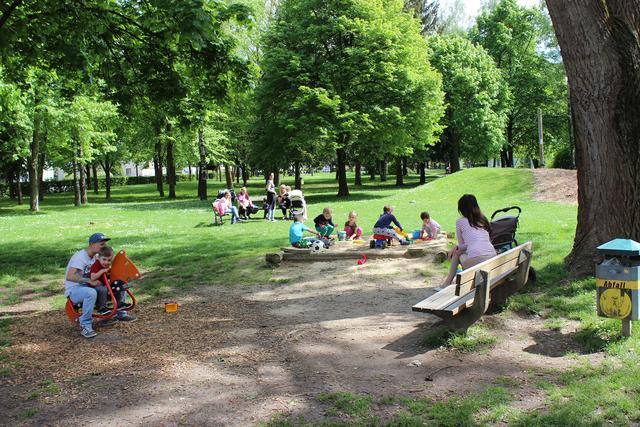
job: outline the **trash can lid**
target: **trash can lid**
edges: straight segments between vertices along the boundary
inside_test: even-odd
[[[630,239],[622,239],[618,238],[597,247],[597,250],[601,253],[607,255],[634,256],[640,256],[640,243]]]

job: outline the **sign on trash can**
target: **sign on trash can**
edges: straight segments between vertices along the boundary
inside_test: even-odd
[[[604,256],[604,260],[596,266],[597,304],[598,316],[623,320],[623,335],[629,336],[631,331],[630,321],[640,319],[640,243],[627,239],[616,239],[597,247],[598,252]]]

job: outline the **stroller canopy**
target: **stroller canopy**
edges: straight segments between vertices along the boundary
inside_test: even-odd
[[[304,197],[302,192],[303,191],[295,189],[297,190],[293,190],[288,193],[288,197],[292,202],[295,201],[304,201]]]

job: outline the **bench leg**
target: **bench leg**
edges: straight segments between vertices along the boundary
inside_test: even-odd
[[[487,311],[490,301],[490,273],[485,271],[477,271],[474,278],[475,286],[475,295],[473,305],[447,320],[446,323],[449,328],[456,331],[465,331],[474,323],[481,318],[483,314]]]
[[[524,249],[520,253],[518,262],[519,266],[514,275],[507,279],[506,282],[494,288],[490,296],[490,306],[488,310],[491,313],[500,312],[504,307],[508,298],[523,288],[527,282],[530,268],[531,258],[531,252]]]

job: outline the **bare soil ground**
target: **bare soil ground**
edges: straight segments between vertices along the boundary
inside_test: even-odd
[[[534,173],[536,192],[534,196],[537,200],[557,202],[573,204],[577,204],[578,200],[577,195],[577,173],[575,170],[555,169],[534,169]]]
[[[359,267],[354,260],[303,264],[283,263],[270,283],[253,287],[201,287],[177,296],[181,309],[175,314],[165,314],[161,302],[140,305],[138,322],[98,328],[99,336],[92,340],[82,339],[61,312],[21,312],[12,328],[13,344],[7,352],[16,363],[9,377],[0,378],[0,423],[36,425],[214,425],[245,426],[267,421],[277,414],[292,414],[313,421],[323,417],[325,408],[315,399],[320,392],[345,391],[382,396],[400,396],[446,398],[481,390],[506,375],[519,384],[513,406],[526,410],[543,405],[544,395],[533,383],[550,375],[549,370],[566,368],[580,361],[564,355],[574,350],[571,325],[558,333],[544,328],[540,318],[501,314],[482,318],[497,337],[497,344],[487,351],[465,354],[449,349],[428,347],[423,340],[439,319],[410,311],[412,305],[432,292],[429,288],[442,281],[443,267],[422,260],[399,259],[393,260],[372,260]],[[595,361],[600,355],[579,356]]]

